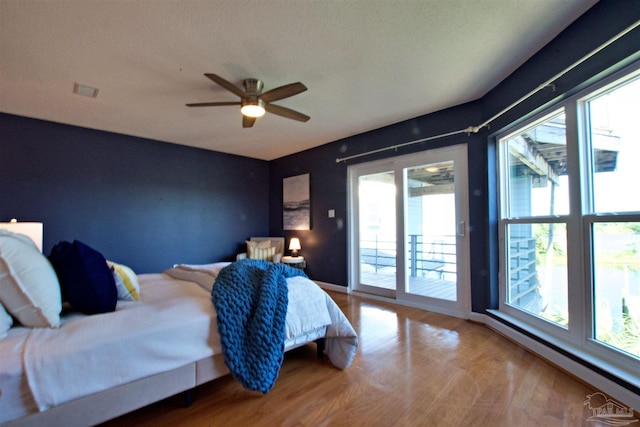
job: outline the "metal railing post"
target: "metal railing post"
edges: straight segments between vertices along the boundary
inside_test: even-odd
[[[417,277],[417,235],[412,234],[408,237],[410,237],[410,277]]]

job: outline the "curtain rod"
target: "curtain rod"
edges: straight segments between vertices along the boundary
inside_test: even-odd
[[[488,126],[492,122],[520,104],[538,92],[548,87],[553,86],[553,82],[595,55],[639,26],[640,26],[640,19],[616,35],[572,64],[514,102],[481,124],[476,126],[470,126],[464,129],[436,135],[378,149],[356,154],[349,156],[340,158],[336,158],[336,163],[338,163],[365,156],[391,150],[395,150],[407,146],[464,133],[468,135],[472,133],[476,133],[481,129]]]

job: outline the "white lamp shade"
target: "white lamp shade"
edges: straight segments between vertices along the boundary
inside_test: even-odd
[[[31,239],[36,245],[40,252],[42,252],[43,240],[43,223],[35,222],[11,222],[7,223],[0,223],[0,228],[5,229],[14,233],[19,234],[25,235]]]
[[[291,237],[289,248],[289,250],[296,251],[301,249],[300,241],[299,238],[294,238],[296,237],[292,238]]]

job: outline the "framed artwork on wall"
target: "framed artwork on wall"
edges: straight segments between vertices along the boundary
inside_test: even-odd
[[[283,230],[311,230],[310,203],[310,174],[307,173],[283,179]]]

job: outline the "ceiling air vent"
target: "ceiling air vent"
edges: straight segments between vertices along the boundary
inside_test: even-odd
[[[85,85],[80,84],[78,83],[74,83],[74,89],[73,91],[75,94],[91,98],[96,98],[99,90],[96,88]]]

